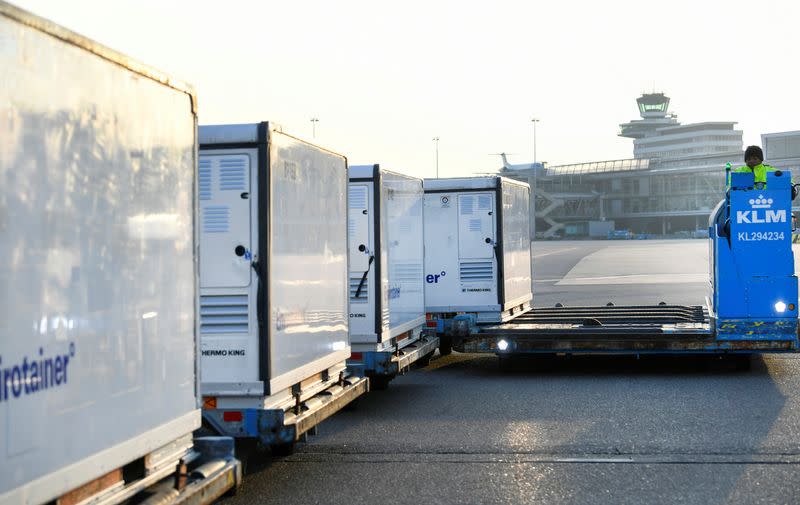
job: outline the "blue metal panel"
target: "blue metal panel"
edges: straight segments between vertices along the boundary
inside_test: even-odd
[[[363,358],[366,375],[386,375],[393,376],[398,373],[398,368],[397,363],[393,361],[393,354],[390,350],[389,352],[367,352],[363,353]]]
[[[258,428],[258,424],[259,416],[260,409],[243,409],[243,427],[248,436],[255,437],[257,438],[259,434]]]
[[[717,340],[795,340],[797,336],[796,320],[784,318],[776,318],[768,320],[753,320],[747,319],[741,320],[727,319],[719,323],[717,329]]]
[[[356,377],[366,377],[366,372],[365,365],[363,361],[353,360],[348,359],[346,363],[347,365],[347,369],[350,375]]]

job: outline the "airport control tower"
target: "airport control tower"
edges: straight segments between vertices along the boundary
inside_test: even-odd
[[[619,136],[628,138],[639,139],[656,135],[656,130],[668,126],[679,125],[676,115],[668,111],[670,98],[661,93],[653,93],[649,94],[644,94],[636,100],[642,120],[635,120],[620,125],[620,129]]]
[[[677,120],[677,115],[669,111],[670,98],[661,93],[642,94],[637,100],[640,118],[620,125],[619,136],[633,139],[634,159],[647,159],[661,162],[669,160],[677,162],[707,156],[718,157],[723,154],[730,159],[739,158],[742,145],[742,131],[734,130],[735,122],[709,122],[682,124]],[[654,166],[650,168],[667,168]]]

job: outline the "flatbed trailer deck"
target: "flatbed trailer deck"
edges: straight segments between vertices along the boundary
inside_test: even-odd
[[[707,308],[702,306],[659,305],[655,306],[609,306],[536,308],[502,324],[478,324],[468,315],[456,316],[452,321],[453,348],[459,352],[509,354],[532,353],[674,353],[678,352],[719,353],[789,352],[797,350],[796,340],[761,338],[755,329],[761,326],[755,326],[750,339],[725,340],[717,338],[714,323]]]

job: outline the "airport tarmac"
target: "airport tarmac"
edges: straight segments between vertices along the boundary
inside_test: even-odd
[[[361,399],[356,407],[332,417],[289,458],[251,460],[242,494],[225,502],[230,505],[265,503],[431,504],[466,503],[640,504],[645,503],[796,503],[800,501],[800,365],[797,355],[772,355],[754,358],[746,371],[729,360],[688,357],[591,356],[521,360],[509,369],[501,369],[495,356],[452,353],[393,381],[387,390],[373,392]],[[544,242],[533,245],[535,305],[653,304],[662,301],[672,304],[702,305],[707,292],[707,242],[703,240]]]

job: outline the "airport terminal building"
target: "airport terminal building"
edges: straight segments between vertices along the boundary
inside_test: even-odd
[[[777,168],[785,170],[791,170],[794,182],[800,182],[800,131],[792,131],[788,132],[762,134],[761,137],[763,150],[768,163]]]
[[[708,122],[681,124],[676,115],[668,111],[670,98],[661,93],[643,94],[637,101],[640,118],[620,125],[619,136],[633,139],[634,159],[604,161],[555,166],[537,166],[520,170],[503,169],[501,174],[525,181],[535,188],[536,235],[546,237],[570,237],[605,236],[609,230],[629,230],[635,233],[664,235],[687,234],[706,229],[709,211],[718,203],[724,190],[726,162],[740,163],[743,150],[742,131],[735,128],[736,122]],[[775,138],[773,145],[790,155],[796,155],[795,162],[800,162],[800,139],[797,144]],[[768,161],[774,159],[766,148]],[[793,132],[799,140],[800,132]],[[787,145],[795,146],[787,151]]]

